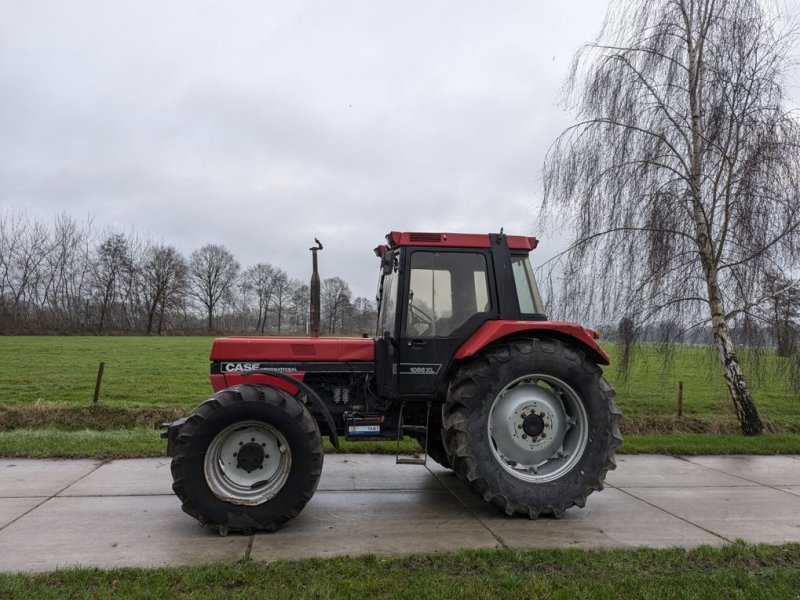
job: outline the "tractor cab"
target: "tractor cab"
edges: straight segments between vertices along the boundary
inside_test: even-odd
[[[387,235],[388,244],[374,249],[381,261],[375,367],[378,392],[381,396],[406,398],[439,396],[445,392],[443,382],[456,353],[486,323],[492,321],[544,321],[543,307],[528,257],[529,252],[538,245],[536,238],[494,234],[406,233],[393,232]]]

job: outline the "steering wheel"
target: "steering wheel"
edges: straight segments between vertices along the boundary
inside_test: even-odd
[[[414,328],[416,331],[416,335],[421,336],[425,334],[433,328],[434,320],[428,313],[413,304],[413,294],[408,304],[409,308],[409,326]]]

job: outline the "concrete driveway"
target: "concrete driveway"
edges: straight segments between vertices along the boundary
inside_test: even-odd
[[[654,547],[720,545],[738,538],[751,542],[779,543],[800,540],[800,456],[667,457],[663,456],[621,456],[616,471],[609,474],[605,491],[591,495],[585,509],[571,508],[563,519],[544,518],[536,521],[507,517],[478,501],[452,473],[429,461],[428,467],[395,465],[393,457],[369,455],[327,455],[318,491],[301,515],[275,534],[221,536],[200,526],[180,510],[180,502],[172,495],[168,458],[111,461],[0,459],[0,571],[43,571],[79,565],[106,568],[128,566],[179,566],[250,559],[261,561],[372,553],[382,555],[451,551],[461,548]]]

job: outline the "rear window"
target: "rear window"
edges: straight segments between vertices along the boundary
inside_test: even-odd
[[[513,274],[520,307],[520,312],[524,314],[542,314],[544,311],[538,289],[529,260],[527,255],[511,256]]]

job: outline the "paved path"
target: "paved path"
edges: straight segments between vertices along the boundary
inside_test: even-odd
[[[354,455],[327,456],[319,489],[302,514],[277,533],[224,537],[201,527],[181,511],[178,499],[172,495],[168,459],[142,459],[113,461],[0,459],[0,571],[40,571],[78,565],[99,567],[188,565],[236,561],[246,557],[260,561],[372,553],[386,555],[474,548],[607,547],[720,545],[738,538],[751,542],[779,543],[800,540],[800,456],[755,457],[707,457],[621,456],[617,470],[609,474],[605,491],[591,495],[585,509],[571,508],[562,520],[508,518],[474,498],[452,473],[431,463],[428,467],[395,465],[393,457]]]

